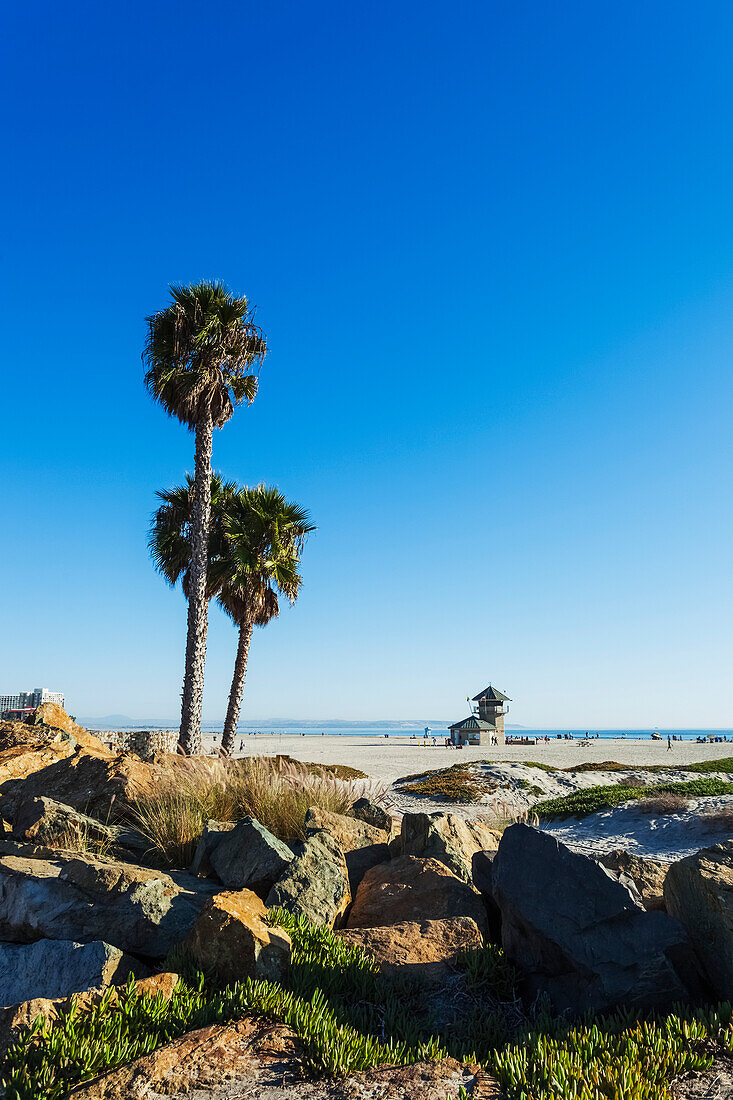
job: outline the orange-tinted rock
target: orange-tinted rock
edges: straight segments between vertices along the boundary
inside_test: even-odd
[[[374,958],[385,975],[417,979],[432,984],[442,984],[459,952],[482,947],[483,938],[475,921],[465,916],[447,919],[416,922],[402,922],[388,926],[346,929],[337,932],[338,936],[351,944],[359,947]]]
[[[73,720],[60,705],[52,702],[46,702],[37,707],[33,717],[32,728],[35,732],[39,726],[61,731],[71,737],[78,745],[88,748],[105,751],[105,747],[101,741]]]
[[[281,982],[287,972],[290,962],[291,940],[284,930],[266,924],[267,909],[259,897],[250,890],[221,892],[208,900],[182,947],[197,968],[227,982],[255,978]]]
[[[457,877],[442,863],[433,858],[423,859],[412,856],[404,856],[367,871],[359,887],[347,921],[348,928],[372,927],[391,925],[405,921],[417,922],[467,916],[474,920],[482,932],[486,929],[486,911],[481,897],[475,889]]]
[[[44,795],[105,822],[123,817],[132,797],[170,776],[169,766],[144,763],[135,755],[117,754],[95,748],[56,752],[56,746],[48,746],[48,750],[55,750],[39,768],[40,761],[28,760],[31,770],[19,775],[16,765],[13,775],[0,784],[0,795],[3,800],[3,816],[8,820],[12,820],[21,801]],[[0,758],[0,778],[3,762]]]
[[[188,1034],[146,1056],[72,1090],[68,1095],[76,1100],[147,1100],[163,1094],[171,1100],[183,1100],[193,1095],[224,1100],[316,1100],[457,1100],[461,1087],[475,1100],[490,1100],[500,1094],[493,1088],[487,1089],[488,1079],[477,1066],[462,1065],[452,1058],[398,1067],[382,1067],[334,1080],[315,1076],[309,1072],[294,1031],[266,1020],[249,1017],[228,1025],[213,1025]]]

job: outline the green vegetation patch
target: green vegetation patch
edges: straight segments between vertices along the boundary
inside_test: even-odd
[[[456,962],[456,980],[464,982],[460,1003],[468,1007],[457,1021],[452,1011],[437,1032],[424,1010],[425,990],[417,983],[382,976],[372,958],[326,929],[276,909],[269,919],[287,930],[293,941],[292,969],[286,985],[249,981],[224,988],[205,987],[202,977],[193,984],[180,983],[169,1002],[160,994],[139,993],[131,981],[118,998],[110,990],[96,1007],[83,1011],[74,1005],[51,1023],[40,1020],[22,1034],[7,1056],[3,1074],[7,1100],[60,1100],[75,1084],[145,1054],[193,1029],[254,1014],[284,1023],[297,1033],[308,1064],[316,1072],[335,1077],[374,1066],[451,1056],[480,1063],[498,1078],[509,1100],[669,1100],[669,1082],[681,1074],[709,1069],[715,1051],[733,1051],[732,1006],[640,1020],[625,1011],[603,1019],[584,1018],[580,1021],[554,1018],[542,1007],[529,1019],[523,1012],[515,991],[516,976],[499,948],[491,946],[463,953]]]
[[[596,786],[577,791],[569,795],[539,802],[534,805],[533,813],[546,820],[571,817],[581,818],[613,807],[630,800],[643,799],[662,793],[674,793],[692,798],[710,796],[733,795],[733,784],[719,779],[702,778],[696,780],[658,784],[643,787],[629,786],[624,784]]]
[[[400,786],[401,791],[435,800],[462,803],[478,802],[484,795],[497,789],[497,784],[477,776],[471,764],[461,763],[447,768],[406,776],[396,781]]]
[[[397,1065],[449,1055],[481,1064],[498,1079],[508,1100],[668,1100],[671,1079],[711,1067],[714,1052],[733,1052],[732,1005],[640,1020],[627,1010],[595,1021],[590,1015],[577,1022],[554,1018],[542,1007],[528,1019],[516,995],[516,976],[499,947],[489,945],[458,956],[456,979],[465,982],[460,1002],[469,1008],[456,1020],[453,1012],[438,1031],[430,1030],[430,1017],[424,1012],[425,990],[416,983],[382,976],[371,958],[324,927],[316,927],[283,911],[273,910],[269,920],[285,928],[293,940],[293,965],[287,988],[263,981],[247,981],[222,989],[206,988],[201,977],[191,986],[182,981],[170,1000],[136,991],[132,982],[116,999],[110,990],[97,1006],[84,1012],[73,1006],[51,1024],[40,1020],[23,1033],[8,1055],[3,1074],[8,1100],[60,1100],[75,1084],[145,1054],[187,1032],[212,1023],[226,1023],[254,1013],[290,1026],[299,1036],[308,1064],[318,1073],[336,1077],[374,1066]]]

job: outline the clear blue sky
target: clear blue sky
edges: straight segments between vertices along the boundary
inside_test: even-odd
[[[193,439],[149,400],[142,386],[143,317],[166,302],[167,283],[219,276],[254,303],[271,345],[257,401],[215,436],[214,465],[242,482],[271,481],[311,510],[318,529],[304,556],[305,586],[297,607],[255,636],[242,717],[462,717],[466,699],[491,680],[514,699],[512,720],[531,726],[731,726],[733,314],[733,7],[728,3],[458,2],[288,3],[40,2],[5,6],[0,64],[4,110],[1,252],[3,359],[0,689],[60,688],[75,714],[176,715],[182,674],[185,606],[151,569],[145,537],[156,489],[176,483],[192,465]],[[234,628],[217,610],[211,616],[205,712],[211,720],[224,714],[235,645]]]

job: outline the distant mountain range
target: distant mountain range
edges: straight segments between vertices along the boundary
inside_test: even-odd
[[[455,719],[418,718],[410,720],[391,720],[296,719],[270,718],[250,719],[240,722],[240,728],[274,729],[367,729],[414,730],[426,727],[445,728]],[[178,726],[179,717],[161,718],[137,717],[121,714],[112,714],[99,717],[78,717],[77,721],[86,728],[98,729],[162,727],[173,728]],[[204,727],[222,726],[224,719],[205,719],[203,723]],[[526,727],[516,724],[507,724],[506,729],[522,729]]]

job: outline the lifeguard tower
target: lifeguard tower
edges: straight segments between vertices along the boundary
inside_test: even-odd
[[[508,706],[504,705],[512,700],[490,685],[471,700],[471,715],[461,721],[453,724],[449,727],[451,742],[456,745],[470,744],[483,745],[505,745],[504,717],[508,712]]]

